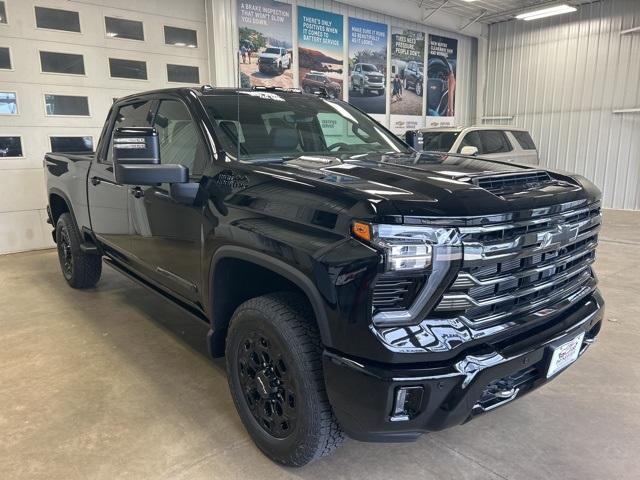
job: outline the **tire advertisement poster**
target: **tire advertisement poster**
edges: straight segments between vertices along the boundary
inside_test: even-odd
[[[390,129],[398,134],[403,134],[406,130],[419,128],[423,127],[424,81],[425,34],[421,32],[399,28],[393,28],[391,38],[391,70],[388,82],[391,100],[391,120]]]
[[[325,92],[328,96],[342,99],[344,90],[343,85],[344,57],[343,53],[344,39],[343,15],[341,15],[303,7],[298,7],[298,45],[299,67],[299,85],[302,90],[309,93]]]
[[[349,18],[349,70],[348,97],[350,103],[375,117],[378,121],[385,122],[386,116],[387,38],[388,40],[388,32],[387,25],[355,18]]]
[[[278,86],[291,89],[294,85],[293,78],[292,9],[292,5],[272,0],[247,0],[238,2],[238,11],[241,87],[245,88],[253,86]]]
[[[457,52],[458,40],[434,35],[429,35],[428,49],[427,80],[426,92],[427,100],[427,113],[426,124],[430,127],[454,125],[456,82]]]

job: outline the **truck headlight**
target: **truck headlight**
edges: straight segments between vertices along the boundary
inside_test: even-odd
[[[397,307],[378,310],[374,300],[372,321],[377,326],[394,326],[415,325],[421,322],[438,302],[445,290],[455,278],[462,261],[462,243],[459,232],[456,228],[434,226],[371,224],[364,222],[353,222],[352,227],[352,235],[376,248],[381,252],[384,271],[380,273],[374,285],[374,297],[381,279],[382,291],[386,288],[383,283],[393,280],[408,281],[412,279],[422,285],[418,291],[407,292],[411,297],[399,302]]]

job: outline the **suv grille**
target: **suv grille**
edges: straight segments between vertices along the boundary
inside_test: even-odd
[[[554,215],[510,223],[460,228],[463,240],[464,256],[463,265],[455,281],[443,296],[434,313],[438,316],[457,317],[469,326],[482,326],[505,322],[514,316],[540,311],[561,301],[569,299],[577,300],[594,290],[596,282],[590,267],[594,260],[601,220],[600,204]]]
[[[505,174],[486,177],[479,177],[472,180],[475,185],[492,192],[507,190],[516,188],[521,189],[528,186],[537,186],[552,182],[551,176],[546,171],[534,171],[525,173]]]

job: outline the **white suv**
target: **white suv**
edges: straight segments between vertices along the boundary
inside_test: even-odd
[[[492,126],[451,127],[425,128],[407,133],[407,141],[418,150],[457,153],[465,155],[476,155],[486,158],[511,162],[530,164],[540,164],[536,146],[527,130],[515,127],[490,125]]]

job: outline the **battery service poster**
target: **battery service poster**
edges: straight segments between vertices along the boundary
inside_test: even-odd
[[[423,124],[424,68],[425,46],[425,34],[421,32],[399,28],[392,28],[391,39],[391,70],[388,82],[391,99],[391,130],[398,134],[402,134],[407,130],[421,128]]]
[[[276,86],[288,88],[293,87],[292,12],[292,5],[272,0],[238,0],[238,11],[241,87],[260,86]]]
[[[387,25],[355,18],[349,18],[349,77],[348,94],[350,103],[375,117],[378,121],[385,122],[386,118],[387,50],[388,30]]]
[[[426,90],[427,100],[427,112],[426,125],[432,127],[453,125],[455,113],[456,83],[456,75],[458,40],[435,35],[429,35],[428,47],[427,84]]]
[[[298,7],[298,39],[299,73],[300,88],[309,93],[325,92],[330,96],[343,99],[344,37],[343,15],[326,12],[304,7]]]

